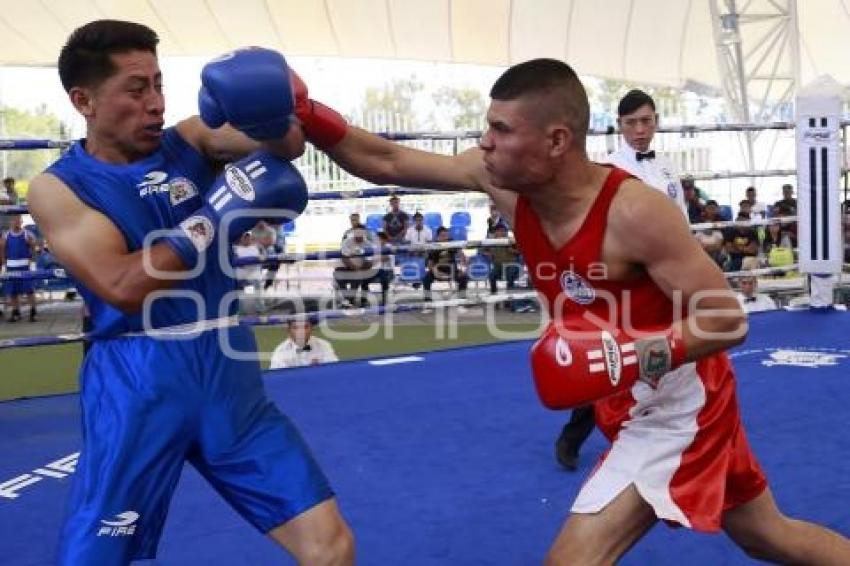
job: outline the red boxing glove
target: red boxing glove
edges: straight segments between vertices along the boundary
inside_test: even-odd
[[[296,72],[290,68],[291,79],[295,98],[295,115],[301,123],[306,137],[314,145],[321,149],[327,149],[332,147],[342,140],[348,129],[348,123],[339,113],[321,103],[309,98],[307,86]]]
[[[632,337],[620,330],[613,335],[581,320],[558,325],[552,322],[531,349],[531,365],[538,395],[543,405],[551,409],[566,409],[582,406],[630,388],[639,378],[655,388],[661,376],[685,363],[684,341],[671,329],[642,330],[639,337]]]

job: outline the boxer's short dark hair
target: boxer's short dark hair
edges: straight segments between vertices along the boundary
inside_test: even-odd
[[[123,53],[136,50],[147,51],[156,55],[156,49],[159,39],[156,33],[147,26],[133,22],[103,19],[88,23],[74,30],[60,52],[58,63],[59,76],[64,89],[68,92],[74,87],[95,87],[113,74],[116,70],[111,58],[113,54]]]
[[[589,125],[589,104],[586,91],[578,76],[570,66],[560,60],[540,58],[527,61],[511,66],[496,80],[490,91],[490,97],[495,100],[508,101],[531,95],[544,96],[549,97],[545,104],[535,104],[535,111],[546,120],[550,120],[553,115],[563,118],[573,133],[574,144],[583,148]]]

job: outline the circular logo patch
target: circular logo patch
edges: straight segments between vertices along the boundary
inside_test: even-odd
[[[596,293],[592,286],[581,276],[572,271],[566,271],[561,274],[560,283],[563,290],[570,299],[579,304],[584,305],[592,303],[596,297]]]

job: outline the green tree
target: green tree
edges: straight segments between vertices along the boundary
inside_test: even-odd
[[[424,89],[424,85],[414,74],[406,79],[397,79],[380,87],[370,87],[366,90],[361,108],[364,119],[364,125],[369,129],[390,129],[388,130],[415,128],[421,127],[421,120],[418,120],[413,107],[416,96]]]
[[[587,93],[591,98],[591,105],[596,106],[603,112],[615,116],[617,115],[617,106],[621,98],[630,90],[636,86],[632,83],[614,79],[601,79],[598,83],[596,88]]]
[[[25,110],[9,107],[0,108],[0,137],[7,139],[60,139],[71,129],[57,117],[49,112],[44,104],[33,110]],[[46,166],[59,157],[59,150],[31,150],[27,151],[5,151],[2,155],[3,176],[10,176],[22,181],[25,188],[29,180],[42,171]]]
[[[449,127],[458,130],[470,130],[481,129],[486,111],[486,103],[480,91],[472,88],[458,88],[443,86],[433,93],[432,98],[436,106],[436,113],[450,123]]]
[[[588,94],[592,107],[596,107],[601,111],[616,117],[618,104],[621,98],[630,90],[638,88],[650,95],[655,101],[658,112],[663,116],[677,116],[681,114],[684,108],[682,91],[676,88],[641,85],[632,82],[613,79],[600,79],[596,86],[588,89]]]

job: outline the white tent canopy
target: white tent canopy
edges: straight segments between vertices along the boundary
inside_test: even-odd
[[[739,32],[732,34],[740,40],[743,77],[750,98],[788,99],[794,88],[822,74],[830,74],[843,84],[850,84],[850,67],[845,60],[850,47],[850,8],[847,0],[679,0],[44,0],[38,1],[0,0],[0,65],[53,66],[59,50],[72,29],[96,18],[128,19],[149,25],[161,35],[161,56],[212,56],[243,45],[259,45],[278,49],[289,55],[407,59],[505,66],[534,57],[548,56],[568,61],[580,74],[621,79],[647,84],[725,89],[728,98],[743,90],[720,46],[730,38],[721,36],[718,14],[732,6],[743,15]],[[789,76],[786,87],[762,81],[764,77]]]

